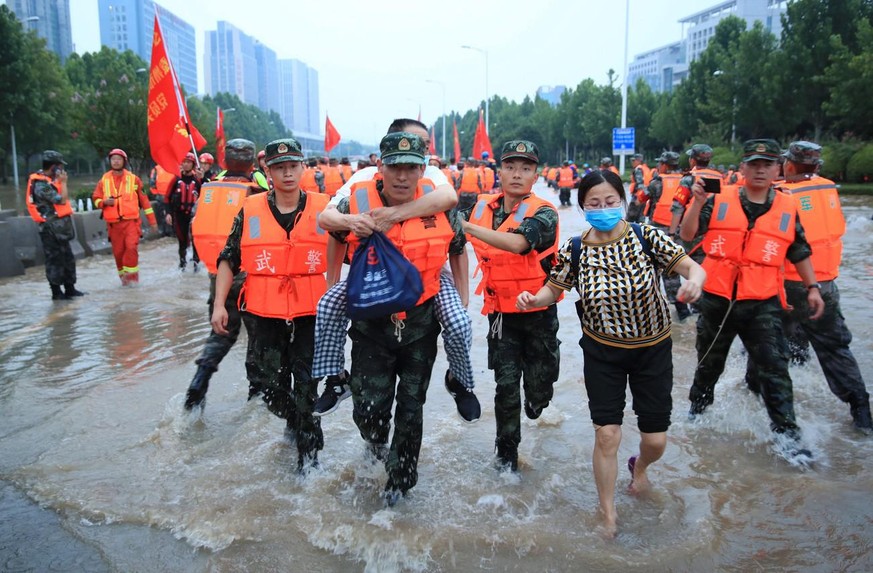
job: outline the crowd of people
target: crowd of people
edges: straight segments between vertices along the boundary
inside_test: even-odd
[[[349,160],[306,159],[299,143],[290,137],[271,142],[261,151],[244,138],[226,142],[224,172],[212,172],[213,156],[185,156],[179,176],[156,175],[165,185],[164,218],[179,241],[179,267],[185,270],[190,235],[195,272],[202,260],[210,276],[209,319],[212,327],[185,398],[185,409],[203,408],[211,377],[245,326],[249,337],[245,363],[250,398],[261,397],[271,412],[285,421],[285,435],[296,445],[298,471],[316,466],[324,443],[322,420],[351,396],[353,418],[370,457],[386,466],[385,501],[393,507],[416,485],[426,397],[442,332],[449,367],[443,382],[464,422],[476,422],[482,415],[470,359],[473,331],[469,314],[468,241],[483,277],[474,292],[488,320],[487,364],[494,373],[495,452],[498,471],[518,472],[522,414],[536,420],[550,404],[560,368],[557,305],[566,291],[576,290],[586,391],[595,440],[592,462],[605,531],[615,534],[618,520],[614,501],[626,390],[630,388],[640,433],[639,452],[626,461],[633,494],[649,489],[648,469],[664,455],[673,410],[672,305],[680,322],[697,313],[697,363],[689,396],[689,418],[698,421],[712,403],[733,340],[739,336],[748,355],[746,384],[763,401],[780,454],[793,465],[810,466],[816,458],[804,441],[794,410],[789,361],[807,361],[811,343],[832,393],[848,404],[855,429],[873,435],[868,393],[853,354],[836,287],[845,225],[835,184],[817,174],[822,149],[812,142],[793,141],[784,152],[773,139],[745,141],[740,168],[712,169],[712,148],[698,143],[686,151],[692,168],[681,172],[678,152],[664,152],[653,170],[636,154],[628,192],[609,157],[596,168],[568,161],[549,168],[533,141],[513,140],[502,144],[499,160],[464,158],[455,170],[428,153],[428,129],[418,121],[399,118],[380,142],[380,153],[353,171]],[[62,156],[47,150],[42,169],[28,181],[28,210],[38,224],[46,253],[46,274],[55,300],[80,296],[69,246],[71,213]],[[421,294],[413,305],[374,317],[349,319],[349,296],[362,286],[340,278],[343,263],[376,256],[368,242],[375,233],[384,236],[420,274]],[[159,223],[122,149],[109,152],[110,168],[94,190],[94,204],[103,211],[122,285],[137,283],[141,208],[155,231]],[[578,237],[560,237],[559,208],[571,206],[574,190],[577,206],[591,228]],[[532,191],[540,175],[558,193],[559,207]],[[345,338],[351,338],[351,364],[345,364]]]

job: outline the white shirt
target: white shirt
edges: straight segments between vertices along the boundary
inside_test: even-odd
[[[378,171],[377,167],[372,166],[357,170],[348,181],[339,189],[334,197],[330,200],[329,204],[335,206],[339,204],[340,200],[350,196],[351,187],[358,182],[372,180]],[[423,177],[430,179],[436,188],[442,185],[448,185],[449,183],[446,177],[438,167],[428,165],[425,170]]]

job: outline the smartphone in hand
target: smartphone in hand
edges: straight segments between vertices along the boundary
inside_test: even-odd
[[[708,193],[721,193],[721,180],[716,178],[708,178],[704,177],[702,179],[704,191]]]

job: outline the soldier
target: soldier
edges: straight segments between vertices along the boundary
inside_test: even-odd
[[[579,184],[579,179],[575,171],[570,165],[569,161],[565,159],[558,173],[556,185],[559,191],[559,198],[561,206],[570,206],[571,202],[571,191]]]
[[[720,194],[708,196],[700,179],[691,187],[694,197],[681,224],[682,239],[690,241],[700,234],[705,255],[703,267],[707,274],[697,327],[698,364],[690,392],[690,417],[699,416],[714,400],[714,388],[723,370],[733,340],[738,334],[757,367],[761,393],[781,455],[794,464],[809,464],[813,455],[800,444],[800,430],[795,419],[792,382],[788,372],[788,352],[782,325],[782,308],[778,297],[782,289],[781,268],[786,261],[794,264],[807,292],[806,299],[811,319],[818,319],[825,308],[810,258],[811,248],[805,237],[796,202],[789,196],[771,187],[778,173],[781,150],[777,142],[768,138],[746,141],[743,147],[742,173],[746,183],[741,188],[725,187]]]
[[[458,210],[464,210],[470,207],[476,202],[478,195],[484,191],[484,183],[482,173],[477,167],[475,159],[469,157],[465,160],[463,169],[460,172],[455,185],[458,192]]]
[[[515,472],[518,468],[518,445],[520,441],[521,384],[523,379],[525,415],[536,420],[553,397],[553,385],[559,374],[559,352],[557,307],[553,304],[523,312],[516,308],[516,297],[524,290],[536,292],[544,285],[553,264],[558,240],[558,213],[553,205],[531,193],[537,178],[538,147],[526,140],[513,140],[504,144],[501,156],[500,178],[503,183],[501,194],[480,198],[472,210],[464,212],[463,230],[469,235],[483,272],[484,302],[482,313],[487,315],[490,327],[488,338],[488,367],[494,371],[496,386],[495,402],[497,463],[499,468]]]
[[[27,186],[26,203],[29,215],[37,223],[45,258],[45,273],[51,289],[53,300],[65,300],[87,294],[76,289],[76,262],[69,242],[75,238],[71,204],[68,196],[66,165],[61,154],[52,150],[45,150],[42,155],[42,169],[30,175]]]
[[[466,264],[462,265],[465,238],[457,211],[451,210],[422,218],[414,218],[392,225],[385,234],[419,270],[425,290],[416,306],[404,312],[405,318],[395,315],[368,320],[353,320],[349,334],[353,340],[350,382],[354,406],[353,416],[361,435],[377,459],[385,458],[396,388],[395,429],[385,463],[388,479],[384,489],[387,503],[391,507],[418,482],[417,466],[421,444],[423,408],[437,350],[437,339],[440,329],[433,303],[440,288],[440,271],[450,254],[456,285],[463,285],[467,282]],[[424,171],[426,145],[420,136],[406,132],[394,132],[385,136],[380,143],[381,156],[379,170],[382,175],[382,189],[378,191],[376,181],[368,181],[353,190],[350,197],[342,199],[337,206],[339,213],[357,215],[381,205],[394,206],[408,203],[424,193],[420,180]],[[349,242],[353,254],[361,239],[351,231],[356,219],[340,218],[342,230],[332,233],[339,240]]]
[[[317,226],[317,216],[327,203],[328,197],[322,194],[307,194],[299,189],[299,180],[303,171],[303,154],[299,143],[291,138],[272,141],[266,146],[265,161],[273,186],[273,191],[248,197],[236,217],[226,244],[219,257],[212,325],[216,333],[227,336],[228,316],[226,305],[234,274],[245,268],[246,309],[254,323],[247,360],[251,382],[261,388],[269,410],[286,421],[286,434],[297,443],[298,471],[317,464],[317,452],[323,448],[323,436],[319,419],[312,416],[318,381],[311,377],[316,305],[326,289],[325,273],[327,234]]]
[[[618,169],[614,165],[611,157],[602,157],[600,164],[600,169],[605,171],[606,170],[611,171],[615,174],[620,176]]]
[[[652,170],[645,164],[643,155],[638,153],[632,156],[632,173],[631,184],[629,189],[630,197],[630,202],[628,208],[627,220],[630,222],[639,222],[649,196],[646,193],[646,189],[652,178]]]
[[[243,202],[247,196],[266,191],[266,178],[263,186],[253,181],[255,154],[255,143],[244,139],[232,139],[226,143],[225,152],[227,170],[218,175],[216,181],[203,186],[201,196],[198,201],[198,215],[192,223],[193,240],[209,273],[210,287],[208,306],[210,320],[213,313],[216,288],[216,277],[218,256],[226,243],[233,219],[242,207]],[[244,322],[251,342],[254,325],[249,314],[240,312],[238,304],[240,292],[246,277],[245,272],[239,272],[234,278],[224,305],[228,315],[227,336],[211,331],[200,355],[195,362],[198,367],[187,392],[184,407],[188,410],[203,403],[211,377],[237,340]],[[249,385],[249,400],[260,391],[256,385]]]
[[[785,181],[778,185],[782,190],[792,194],[798,205],[798,213],[812,250],[811,259],[825,308],[822,317],[811,321],[806,295],[807,291],[795,266],[790,263],[785,264],[785,287],[790,311],[783,314],[783,323],[792,357],[802,363],[808,359],[808,345],[811,341],[831,392],[848,405],[855,428],[866,435],[873,435],[869,398],[858,364],[849,347],[853,337],[846,325],[839,303],[840,297],[836,282],[839,272],[845,223],[836,186],[832,181],[815,174],[821,163],[821,146],[807,141],[794,141],[783,155],[786,160],[784,164]],[[748,361],[746,382],[752,390],[761,393],[760,369],[752,360]]]
[[[138,254],[138,246],[142,232],[140,209],[144,211],[153,232],[157,232],[157,222],[151,204],[144,192],[141,179],[126,169],[128,158],[124,151],[116,148],[109,152],[108,158],[111,170],[105,173],[98,183],[92,195],[94,206],[102,209],[102,215],[107,224],[108,234],[122,286],[137,284],[139,279]]]

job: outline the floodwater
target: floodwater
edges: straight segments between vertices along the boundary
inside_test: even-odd
[[[243,340],[233,349],[213,378],[203,416],[183,412],[183,398],[207,330],[207,275],[177,272],[173,239],[163,239],[142,246],[140,286],[122,290],[109,255],[79,261],[79,287],[90,294],[74,301],[52,302],[41,268],[31,268],[24,277],[0,281],[0,553],[1,571],[616,571],[873,571],[873,456],[868,455],[873,441],[854,432],[847,407],[830,394],[817,364],[793,369],[798,418],[818,461],[809,471],[793,467],[773,453],[765,409],[743,386],[744,359],[736,346],[711,407],[698,423],[686,422],[687,395],[695,364],[693,321],[675,327],[674,421],[665,458],[649,471],[655,489],[644,498],[628,495],[624,460],[637,452],[638,433],[628,405],[617,492],[619,534],[611,541],[600,536],[591,461],[593,437],[583,384],[579,328],[571,296],[560,304],[562,365],[554,401],[538,421],[523,420],[519,475],[498,474],[493,468],[494,379],[486,367],[486,321],[474,296],[474,368],[484,416],[474,425],[461,423],[441,382],[448,363],[440,351],[428,397],[418,486],[393,509],[385,509],[379,495],[385,479],[384,469],[370,464],[352,420],[350,400],[324,420],[325,444],[320,468],[301,478],[294,472],[296,455],[283,438],[283,424],[256,401],[246,402]],[[840,284],[846,318],[856,338],[852,346],[868,383],[873,382],[872,199],[849,197],[844,202],[848,225]],[[561,210],[562,236],[578,233],[584,224],[575,209]]]

